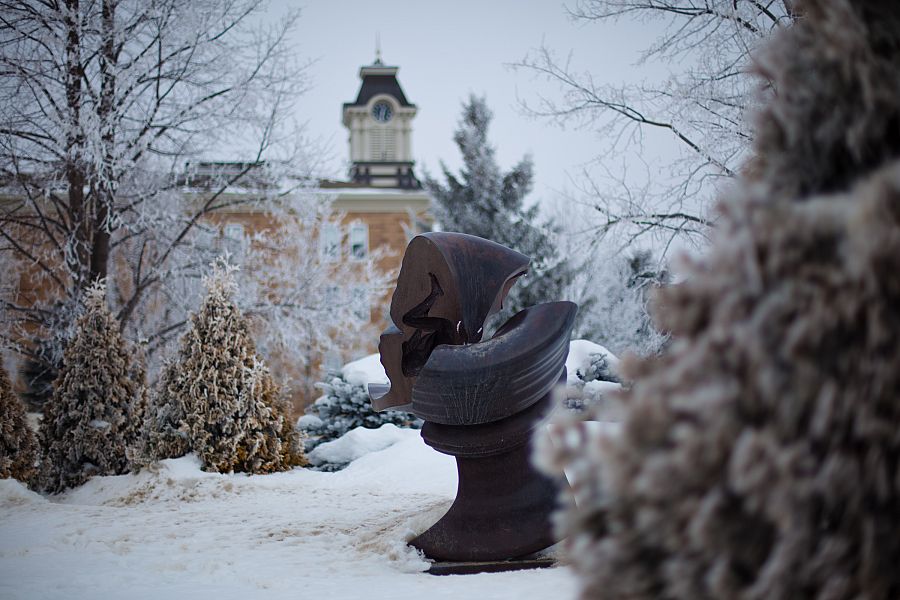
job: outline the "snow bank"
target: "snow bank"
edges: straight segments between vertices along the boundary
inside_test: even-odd
[[[437,453],[423,443],[418,431],[385,427],[362,434],[392,445],[360,455],[343,471],[328,473],[300,469],[268,475],[203,473],[195,456],[162,461],[157,468],[123,476],[95,478],[77,490],[44,499],[13,480],[0,481],[0,598],[13,600],[43,598],[74,600],[104,598],[131,599],[188,598],[195,600],[272,600],[325,597],[331,600],[428,598],[432,600],[473,597],[503,599],[574,599],[578,588],[573,573],[564,567],[527,572],[437,578],[423,573],[429,564],[405,543],[435,522],[450,505],[457,489],[454,458]],[[357,440],[355,453],[378,446]]]
[[[618,376],[620,360],[614,354],[604,347],[591,341],[583,340],[571,340],[569,348],[569,353],[566,361],[567,377],[567,385],[576,385],[580,380],[577,374],[578,372],[585,373],[589,367],[592,355],[602,355],[607,360],[607,364],[614,373]]]
[[[25,486],[19,482],[13,479],[0,479],[0,508],[6,509],[44,503],[47,501],[41,496],[31,491]]]
[[[585,340],[572,340],[570,344],[570,350],[566,361],[567,375],[567,383],[565,393],[565,404],[571,408],[579,409],[590,405],[599,409],[594,415],[600,419],[610,421],[618,421],[621,417],[621,407],[618,402],[615,392],[621,389],[621,384],[617,381],[610,381],[606,379],[618,379],[620,360],[606,348],[598,344]],[[597,373],[598,359],[602,357],[600,369],[601,373]]]
[[[362,427],[357,427],[335,440],[318,445],[311,451],[308,457],[312,465],[317,466],[325,464],[343,465],[355,460],[368,453],[385,449],[406,438],[406,431],[393,424],[387,423],[376,429],[369,429]]]

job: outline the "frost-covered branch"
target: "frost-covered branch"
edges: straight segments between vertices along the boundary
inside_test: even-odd
[[[522,102],[523,111],[533,116],[594,129],[604,144],[595,160],[601,171],[585,171],[582,189],[597,207],[599,235],[621,232],[630,243],[649,236],[670,244],[672,234],[698,240],[705,238],[708,208],[720,180],[733,178],[743,161],[754,134],[744,116],[754,97],[748,71],[753,50],[776,30],[791,25],[796,17],[791,2],[744,0],[580,0],[567,10],[574,21],[612,22],[626,18],[647,22],[658,19],[667,25],[663,33],[644,50],[640,63],[665,62],[672,65],[672,75],[663,81],[627,84],[605,81],[596,74],[575,68],[571,54],[566,60],[544,45],[513,65],[550,84],[553,91]],[[653,175],[638,197],[622,202],[621,187],[636,187],[634,181],[626,181],[621,168],[612,166],[626,153],[645,155],[647,149],[655,146],[667,135],[678,150],[678,157],[666,165],[654,165]],[[613,182],[612,187],[600,183],[604,178]]]
[[[1,338],[50,366],[61,359],[60,324],[70,321],[82,289],[97,279],[108,278],[113,312],[121,319],[122,327],[147,338],[165,338],[183,319],[183,291],[190,289],[217,252],[215,215],[237,205],[263,210],[272,201],[309,184],[308,149],[302,146],[300,129],[288,119],[294,101],[307,89],[305,65],[297,62],[287,37],[299,17],[295,11],[267,27],[259,17],[266,7],[255,0],[155,0],[66,0],[59,2],[0,2],[0,267],[20,284],[4,288]],[[177,310],[167,305],[165,290],[177,290]],[[241,160],[241,169],[217,168]]]

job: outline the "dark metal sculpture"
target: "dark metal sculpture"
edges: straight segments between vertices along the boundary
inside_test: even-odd
[[[438,451],[456,457],[459,477],[457,496],[449,511],[434,525],[410,543],[432,558],[447,561],[492,561],[512,559],[533,553],[554,543],[549,517],[557,502],[557,483],[535,471],[529,462],[531,436],[550,410],[552,387],[564,381],[568,341],[577,308],[572,302],[554,302],[526,308],[509,319],[490,339],[482,341],[484,322],[499,309],[517,278],[526,272],[529,258],[492,241],[459,233],[433,232],[414,237],[406,250],[389,312],[393,323],[382,335],[378,349],[391,385],[370,384],[369,391],[375,409],[408,410],[424,420],[423,441]]]

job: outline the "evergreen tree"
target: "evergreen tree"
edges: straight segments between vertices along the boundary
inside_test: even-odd
[[[36,439],[28,424],[24,405],[13,390],[5,369],[0,365],[0,478],[13,478],[26,483],[30,482],[35,474],[35,466],[37,455],[37,446]]]
[[[436,199],[436,215],[443,229],[474,235],[500,243],[530,257],[531,261],[528,274],[517,282],[510,292],[503,314],[508,316],[528,306],[560,299],[569,275],[566,264],[558,258],[556,249],[552,241],[553,227],[550,222],[538,223],[538,206],[524,208],[524,199],[531,190],[533,179],[533,163],[528,155],[508,172],[503,173],[497,163],[494,149],[488,141],[488,130],[492,115],[484,99],[472,95],[463,106],[463,113],[454,140],[462,155],[463,166],[459,176],[455,175],[442,165],[445,184],[427,176],[426,186]]]
[[[693,599],[900,598],[900,379],[900,35],[900,5],[894,0],[805,0],[794,4],[801,19],[776,37],[758,58],[758,69],[771,80],[770,94],[757,117],[753,164],[723,196],[715,240],[709,254],[692,266],[684,283],[661,290],[664,321],[675,339],[658,357],[623,364],[633,385],[624,395],[625,416],[619,433],[600,442],[579,436],[577,427],[559,432],[552,453],[558,465],[578,475],[575,503],[565,512],[574,565],[588,598]]]
[[[290,421],[288,408],[268,369],[257,354],[250,334],[249,323],[232,300],[237,288],[233,276],[234,267],[219,262],[206,282],[207,293],[198,312],[191,317],[191,328],[181,339],[178,357],[164,366],[158,388],[148,414],[142,462],[180,456],[190,451],[196,452],[207,471],[262,473],[289,469],[305,463],[300,437]]]
[[[43,308],[45,325],[38,330],[43,333],[30,332],[29,341],[20,348],[24,356],[19,372],[25,388],[22,392],[21,397],[29,411],[42,413],[44,405],[52,396],[54,383],[61,368],[66,341],[72,337],[72,328],[75,322],[71,315],[77,315],[80,308],[78,301],[73,298],[66,301],[58,301]]]
[[[316,385],[326,393],[307,408],[307,415],[301,419],[301,426],[310,435],[307,445],[310,450],[317,445],[340,437],[352,429],[359,427],[376,429],[387,422],[399,427],[418,428],[422,427],[422,421],[409,413],[389,410],[380,412],[374,410],[366,386],[349,382],[339,373]]]
[[[85,291],[82,314],[77,318],[73,337],[67,345],[51,399],[45,405],[39,435],[42,451],[41,487],[52,492],[79,485],[94,475],[112,475],[125,473],[130,469],[126,449],[136,442],[144,410],[144,372],[121,333],[118,323],[107,307],[105,283],[98,282]]]
[[[147,411],[143,438],[140,451],[134,458],[136,462],[143,466],[162,459],[180,457],[192,451],[187,424],[188,407],[184,404],[187,399],[187,395],[179,393],[179,370],[178,361],[170,359],[164,363],[155,390],[151,396]]]

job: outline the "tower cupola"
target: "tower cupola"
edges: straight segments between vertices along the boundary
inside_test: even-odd
[[[418,189],[422,186],[413,173],[414,162],[412,152],[412,122],[418,108],[408,101],[397,79],[398,67],[383,65],[379,53],[373,65],[360,67],[359,76],[362,82],[355,101],[343,105],[343,124],[349,131],[351,168],[349,173],[352,182],[374,187],[387,187],[409,189]]]

